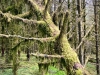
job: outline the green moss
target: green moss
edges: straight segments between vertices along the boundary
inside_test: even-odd
[[[37,20],[41,20],[43,18],[43,14],[41,9],[37,6],[37,4],[33,2],[32,6],[33,6],[32,10],[32,14],[34,12],[37,17]],[[30,6],[31,6],[31,5],[30,4]]]
[[[52,33],[51,36],[53,35],[53,36],[57,35],[58,36],[60,32],[58,28],[52,21],[50,14],[47,12],[46,21],[45,19],[46,22],[49,26],[51,33]]]
[[[75,71],[75,75],[83,75],[82,72],[82,70],[80,69]]]
[[[41,32],[42,36],[46,36],[44,35],[50,36],[51,35],[50,30],[47,24],[45,23],[41,23],[41,25],[40,23],[38,27],[40,34]]]
[[[37,19],[37,20],[41,20],[42,18],[42,13],[40,11],[36,10],[34,10],[35,15],[36,13]]]

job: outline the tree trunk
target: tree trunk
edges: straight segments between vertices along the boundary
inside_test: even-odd
[[[95,28],[95,41],[96,53],[96,65],[97,75],[100,75],[99,66],[99,55],[98,52],[99,54],[98,43],[98,32],[97,19],[97,5],[96,7],[97,3],[97,0],[95,0],[94,3],[94,16]]]
[[[1,52],[1,56],[4,57],[4,51],[5,53],[4,44],[3,38],[4,39],[3,37],[2,39],[1,43],[2,41]]]
[[[77,8],[78,12],[78,18],[81,18],[81,9],[82,11],[81,6],[81,0],[77,0],[77,6],[78,10]],[[81,63],[82,65],[83,63],[83,51],[81,45],[79,48],[79,59]],[[81,41],[82,41],[81,32],[81,21],[78,22],[78,27],[79,39],[79,45]]]
[[[83,36],[87,35],[86,34],[86,23],[85,25],[86,21],[85,17],[86,19],[85,9],[86,11],[85,6],[86,8],[85,0],[82,0],[82,6],[83,14],[82,19],[83,17],[83,22],[82,22],[84,27],[83,32],[84,30],[84,35]],[[83,64],[85,64],[85,59],[86,61],[85,57],[86,59],[86,52],[85,41],[83,44]]]
[[[72,19],[73,31],[73,37],[75,37],[71,39],[73,39],[73,44],[72,42],[73,46],[72,46],[75,50],[77,46],[77,44],[78,40],[77,42],[78,38],[77,40],[77,30],[76,17],[76,9],[77,11],[76,6],[76,0],[72,0]]]
[[[30,51],[27,47],[26,54],[27,52],[27,61],[31,60],[30,59]]]
[[[1,38],[1,56],[4,57],[5,48],[4,47],[4,38]],[[4,26],[2,25],[2,34],[4,34]],[[5,24],[3,22],[1,24]]]
[[[13,50],[13,75],[17,75],[18,65],[17,54],[17,50]]]

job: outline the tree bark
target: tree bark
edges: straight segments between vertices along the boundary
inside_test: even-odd
[[[81,0],[77,0],[77,7],[78,13],[78,17],[81,18],[81,10],[82,12],[81,5]],[[82,65],[83,63],[83,53],[81,45],[79,48],[79,59],[81,63]],[[81,34],[81,21],[78,22],[78,27],[79,39],[79,45],[82,39]]]
[[[94,3],[94,16],[95,28],[95,42],[96,54],[96,65],[97,75],[100,75],[99,66],[99,56],[98,52],[99,54],[98,43],[98,31],[97,18],[97,0],[95,0]]]

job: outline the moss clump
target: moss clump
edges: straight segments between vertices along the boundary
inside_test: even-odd
[[[75,71],[75,75],[83,75],[83,73],[81,69],[79,69]]]
[[[46,23],[43,23],[39,24],[38,28],[40,32],[42,35],[43,36],[48,35],[46,36],[50,36],[51,35],[50,30]]]

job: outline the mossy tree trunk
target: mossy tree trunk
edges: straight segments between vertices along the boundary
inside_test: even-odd
[[[64,55],[64,58],[61,58],[64,60],[62,61],[61,62],[66,69],[67,73],[67,75],[75,75],[73,74],[78,75],[82,75],[83,74],[82,71],[82,65],[80,63],[76,53],[75,52],[70,46],[70,45],[67,39],[66,38],[66,27],[68,26],[66,26],[68,23],[68,17],[69,15],[67,11],[65,15],[64,14],[64,19],[62,28],[60,33],[56,40],[55,47],[55,51],[57,54]],[[76,66],[77,64],[77,68]]]
[[[13,75],[17,75],[18,66],[17,59],[17,50],[13,50]]]

